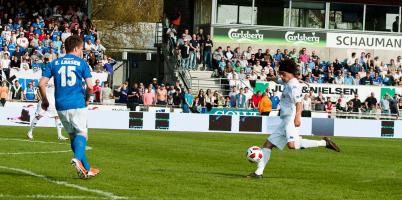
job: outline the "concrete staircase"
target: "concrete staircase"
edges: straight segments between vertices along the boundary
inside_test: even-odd
[[[221,84],[221,79],[217,78],[211,78],[213,72],[211,71],[190,71],[191,77],[191,85],[193,92],[194,95],[197,95],[199,90],[202,89],[205,91],[209,88],[213,93],[215,90],[224,95],[226,95],[227,92]]]

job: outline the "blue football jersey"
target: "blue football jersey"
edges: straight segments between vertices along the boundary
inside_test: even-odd
[[[58,111],[73,109],[82,108],[86,107],[85,102],[85,91],[83,88],[83,83],[85,83],[85,78],[92,78],[90,71],[89,65],[82,59],[72,54],[68,54],[63,57],[56,59],[49,64],[42,72],[42,76],[49,78],[54,77],[55,93],[55,106]]]

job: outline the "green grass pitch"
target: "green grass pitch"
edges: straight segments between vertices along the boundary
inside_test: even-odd
[[[293,151],[288,150],[282,151],[274,150],[264,174],[264,180],[251,180],[243,177],[255,169],[254,165],[245,160],[245,151],[249,146],[262,144],[266,136],[262,135],[195,133],[104,130],[90,130],[88,145],[93,148],[86,152],[92,166],[101,168],[101,174],[93,179],[85,180],[78,179],[74,170],[69,163],[72,156],[72,152],[64,152],[70,149],[69,142],[57,142],[54,128],[38,128],[34,130],[35,141],[56,142],[47,143],[10,140],[10,138],[25,139],[26,127],[0,127],[0,199],[51,199],[71,197],[77,199],[108,199],[112,198],[109,194],[130,199],[282,199],[323,199],[327,200],[338,199],[393,199],[398,200],[402,199],[402,141],[397,139],[334,138],[343,151],[338,153],[322,148]],[[35,154],[25,154],[31,152],[44,152]],[[92,191],[85,191],[80,187],[84,187]]]

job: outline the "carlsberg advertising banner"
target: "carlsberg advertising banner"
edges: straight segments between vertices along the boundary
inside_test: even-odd
[[[373,92],[374,92],[376,98],[379,99],[383,97],[387,93],[392,96],[395,94],[402,94],[402,87],[369,86],[357,85],[348,85],[326,84],[304,84],[303,88],[302,90],[303,94],[308,94],[311,90],[316,97],[320,91],[324,97],[331,97],[331,101],[335,101],[342,93],[347,100],[354,98],[355,94],[359,95],[359,99],[363,101]],[[276,95],[280,97],[283,90],[283,85],[273,82],[257,81],[256,85],[253,91],[256,93],[258,91],[264,92],[268,87],[271,92],[276,92]]]
[[[326,47],[326,34],[324,33],[302,31],[288,30],[290,31],[268,30],[249,29],[233,28],[214,28],[214,42],[229,43],[250,43],[276,45],[310,46],[319,47]]]

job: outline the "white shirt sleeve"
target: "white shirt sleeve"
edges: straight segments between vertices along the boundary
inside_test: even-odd
[[[303,97],[302,92],[302,86],[298,83],[296,83],[291,85],[292,97],[291,97],[293,102],[296,103],[302,102]]]

